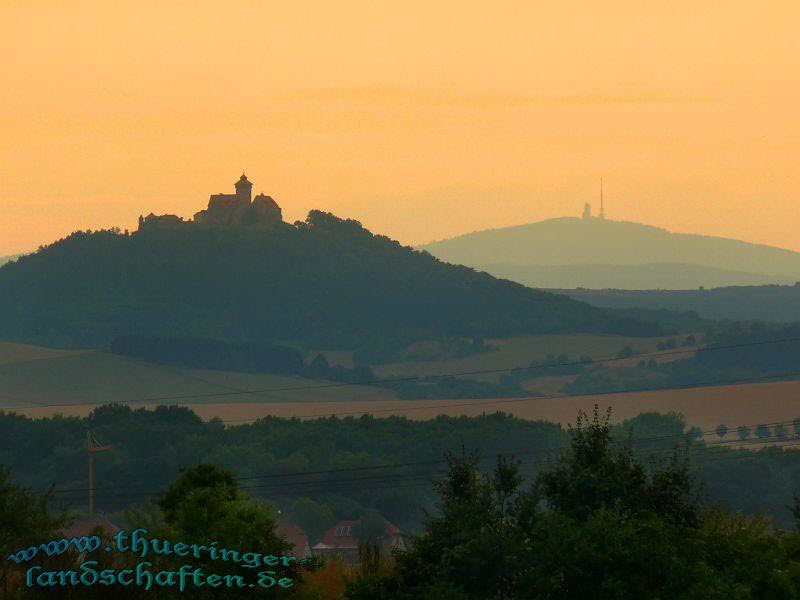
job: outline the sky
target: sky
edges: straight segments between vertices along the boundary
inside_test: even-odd
[[[677,231],[729,237],[800,250],[800,76],[800,2],[645,1],[393,2],[115,1],[0,1],[0,49],[3,59],[0,93],[0,256],[34,249],[78,230],[112,227],[135,229],[139,214],[170,213],[188,218],[207,204],[209,193],[229,192],[244,169],[258,191],[275,197],[287,221],[301,220],[314,207],[361,221],[366,227],[412,245],[465,233],[581,213],[585,201],[597,203],[600,176],[604,177],[607,218],[643,222]]]

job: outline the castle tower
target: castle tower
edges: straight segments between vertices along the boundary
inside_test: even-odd
[[[248,205],[251,203],[252,193],[252,183],[247,178],[245,174],[243,173],[240,178],[235,184],[236,195],[244,204],[245,200]]]

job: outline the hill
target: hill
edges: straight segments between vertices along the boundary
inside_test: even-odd
[[[794,284],[795,279],[791,277],[751,273],[684,263],[650,263],[639,265],[517,265],[501,263],[484,266],[480,269],[498,277],[511,280],[532,287],[556,289],[561,288],[616,289],[641,290],[670,289],[681,290],[738,285]]]
[[[795,282],[800,278],[800,253],[773,247],[724,238],[670,232],[664,229],[631,222],[596,219],[582,219],[565,217],[512,227],[475,232],[419,247],[443,260],[476,268],[535,287],[573,288],[578,287],[620,287],[632,289],[665,288],[693,288],[705,286]]]
[[[757,320],[780,322],[793,322],[800,321],[800,285],[785,286],[773,285],[759,286],[720,287],[715,289],[697,290],[651,290],[639,291],[610,289],[594,290],[553,290],[600,307],[623,309],[637,308],[650,309],[665,309],[673,311],[692,311],[705,318],[712,319]]]
[[[77,233],[0,268],[0,339],[73,347],[104,347],[117,337],[127,335],[197,336],[230,341],[290,341],[318,348],[355,348],[369,343],[378,354],[383,347],[431,337],[502,337],[515,334],[561,332],[597,332],[643,335],[659,334],[660,326],[611,313],[563,296],[536,290],[461,266],[451,265],[364,229],[359,223],[314,210],[303,223],[278,223],[271,227],[201,227],[153,228],[131,234],[109,231]]]

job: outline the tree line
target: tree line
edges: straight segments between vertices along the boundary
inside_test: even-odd
[[[375,510],[407,532],[419,529],[422,511],[432,509],[435,497],[426,483],[443,473],[442,452],[464,448],[481,452],[485,461],[498,454],[517,454],[525,458],[521,473],[530,481],[545,462],[569,444],[569,432],[558,424],[522,419],[501,412],[474,417],[441,417],[419,421],[401,417],[330,417],[307,420],[266,417],[249,424],[226,424],[218,419],[204,421],[187,407],[163,406],[151,409],[106,404],[84,418],[57,416],[40,420],[0,411],[0,463],[11,468],[18,483],[42,491],[55,484],[55,500],[75,511],[86,510],[86,432],[115,449],[95,456],[96,508],[114,514],[166,488],[184,466],[206,462],[231,470],[246,481],[254,496],[272,502],[316,537],[339,519],[357,519],[367,511]],[[750,514],[765,513],[784,526],[792,520],[786,502],[800,476],[799,450],[774,447],[757,450],[710,443],[719,439],[713,431],[701,438],[679,415],[649,413],[614,427],[614,436],[623,438],[631,432],[635,452],[644,459],[665,455],[676,443],[684,446],[698,480],[711,502],[720,502]]]

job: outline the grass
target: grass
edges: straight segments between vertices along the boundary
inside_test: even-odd
[[[199,396],[182,401],[210,402],[297,402],[322,401],[341,397],[341,391],[333,388],[248,394],[236,391],[325,385],[325,381],[304,379],[299,377],[192,370],[155,365],[131,360],[101,351],[66,352],[42,350],[38,353],[31,347],[0,343],[0,356],[4,359],[0,364],[0,408],[23,405],[32,406],[47,404],[67,405],[72,404],[135,403],[157,398],[180,396]],[[389,391],[367,386],[347,387],[349,398],[361,401],[390,399],[394,396]],[[15,359],[14,350],[20,350]]]

